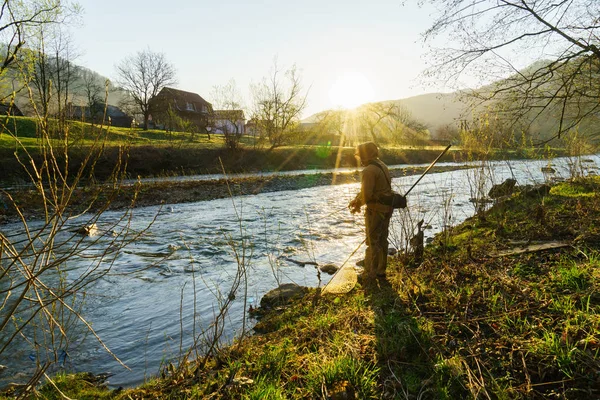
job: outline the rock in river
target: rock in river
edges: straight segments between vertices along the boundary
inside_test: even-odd
[[[334,274],[339,269],[336,265],[332,264],[327,264],[325,265],[324,265],[319,268],[321,271],[330,275]]]
[[[98,228],[96,224],[92,223],[93,224],[81,226],[82,227],[71,230],[71,232],[79,234],[85,236],[96,236],[98,233]]]

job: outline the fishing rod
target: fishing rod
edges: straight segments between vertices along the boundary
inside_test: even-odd
[[[428,167],[421,175],[417,180],[409,189],[403,196],[407,196],[422,179],[450,148],[452,144],[449,144]],[[360,248],[366,241],[366,237],[356,248],[350,255],[338,270],[332,277],[330,281],[322,289],[325,290],[335,277],[345,266],[350,259]],[[345,210],[348,207],[344,207]],[[341,211],[335,211],[340,212]]]
[[[445,154],[450,148],[453,145],[449,144],[427,168],[409,189],[404,195],[406,197],[416,186],[422,179]],[[331,215],[344,211],[349,207],[347,205],[339,210],[337,210],[328,215]]]
[[[449,144],[443,151],[428,167],[417,180],[404,195],[406,197],[429,171],[450,148],[453,145]]]

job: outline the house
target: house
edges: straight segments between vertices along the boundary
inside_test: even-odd
[[[257,137],[262,137],[267,134],[267,129],[271,124],[271,122],[267,120],[261,120],[253,118],[246,123],[245,128],[245,133],[250,136]]]
[[[245,118],[243,110],[214,110],[212,118],[212,128],[214,133],[229,134],[236,134],[241,135],[245,133]]]
[[[117,127],[132,127],[133,118],[122,111],[119,107],[112,105],[96,104],[91,107],[81,106],[76,106],[71,103],[68,105],[67,118],[71,120],[78,120],[98,124],[109,125]]]
[[[197,127],[199,131],[205,131],[213,111],[211,103],[207,102],[198,94],[177,89],[165,87],[154,98],[150,100],[150,109],[151,119],[154,125],[170,126],[174,126],[173,118],[178,117],[190,121]]]
[[[0,103],[0,115],[21,116],[23,116],[22,112],[19,109],[16,104],[12,103]]]

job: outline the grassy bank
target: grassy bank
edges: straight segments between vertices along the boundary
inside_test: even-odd
[[[220,159],[226,170],[231,173],[309,169],[328,169],[337,167],[357,167],[353,147],[302,146],[288,146],[271,150],[247,148],[232,152],[220,147],[208,147],[200,143],[194,143],[174,146],[139,145],[128,147],[126,153],[127,175],[131,177],[143,177],[222,173]],[[381,159],[389,165],[430,163],[439,155],[440,149],[383,148],[381,152]],[[26,175],[15,156],[15,148],[0,148],[0,175],[3,182],[18,181],[26,181]],[[102,151],[95,166],[94,177],[99,180],[108,179],[121,154],[122,148],[107,145]],[[511,159],[545,157],[545,152],[498,151],[486,158],[491,159]],[[84,146],[75,146],[68,151],[72,175],[81,162],[87,156],[88,148]],[[440,161],[469,161],[473,156],[459,149],[451,149]],[[28,151],[37,165],[42,164],[42,156],[36,147]],[[553,155],[562,155],[562,151],[556,150]],[[21,151],[17,150],[21,157],[25,156]]]
[[[110,391],[91,383],[90,377],[69,375],[57,377],[56,384],[70,398],[103,398],[126,399],[159,398],[270,399],[299,398],[364,399],[371,398],[432,399],[487,398],[539,398],[592,399],[600,396],[600,178],[594,178],[556,185],[548,192],[541,190],[519,194],[495,206],[489,211],[439,235],[426,249],[423,263],[414,266],[410,258],[393,260],[386,280],[359,285],[347,295],[322,297],[314,290],[292,306],[264,317],[256,330],[261,332],[221,351],[203,370],[192,364],[166,369],[161,377],[133,389]],[[527,248],[539,241],[560,241],[565,247],[547,250]],[[42,398],[61,399],[53,385],[46,385],[39,391]]]
[[[325,144],[308,146],[300,145],[282,147],[271,150],[255,147],[250,137],[243,138],[241,149],[235,152],[225,149],[222,136],[216,135],[197,134],[193,136],[189,133],[156,131],[144,131],[137,129],[92,126],[86,123],[69,121],[68,151],[64,153],[64,143],[58,140],[55,144],[59,163],[64,166],[64,159],[68,155],[71,177],[86,157],[95,138],[102,137],[105,141],[93,170],[86,173],[98,180],[104,180],[109,178],[123,151],[125,152],[127,174],[131,177],[140,177],[221,173],[221,162],[230,173],[245,172],[308,169],[327,169],[337,167],[356,167],[353,147],[336,147]],[[22,160],[26,160],[26,150],[38,167],[44,163],[36,132],[35,120],[25,117],[14,117],[3,121],[4,127],[0,136],[0,183],[24,182],[28,181],[27,175],[15,154]],[[440,152],[442,148],[434,147],[417,148],[403,147],[388,147],[381,150],[381,157],[388,165],[430,163]],[[510,151],[502,150],[485,156],[489,159],[510,159],[540,157],[548,157],[548,151]],[[458,148],[452,148],[441,161],[464,161],[483,156],[479,154],[470,154]],[[563,155],[564,151],[554,148],[552,155]],[[10,132],[17,137],[21,144],[17,144],[14,137],[5,132]]]

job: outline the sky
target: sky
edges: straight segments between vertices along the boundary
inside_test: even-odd
[[[303,85],[308,92],[308,105],[302,115],[306,117],[323,110],[361,102],[398,99],[435,91],[446,91],[444,87],[424,85],[419,75],[425,67],[426,50],[420,35],[431,24],[433,9],[416,5],[416,0],[303,0],[299,1],[279,0],[240,1],[236,0],[173,0],[169,2],[153,0],[77,0],[84,10],[79,23],[71,29],[80,56],[75,62],[112,79],[116,78],[115,65],[128,56],[145,49],[163,53],[176,69],[179,89],[197,93],[209,101],[212,88],[234,79],[248,108],[251,102],[249,86],[262,80],[271,71],[275,57],[281,70],[296,65],[301,74]]]

